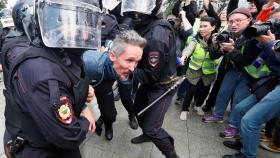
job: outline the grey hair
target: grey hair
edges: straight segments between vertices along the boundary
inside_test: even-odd
[[[129,43],[130,44],[136,46],[138,46],[143,49],[145,47],[146,43],[146,39],[145,39],[139,35],[136,31],[132,30],[125,30],[127,31],[123,31],[117,35],[115,39],[114,39],[110,50],[114,52],[115,53],[117,57],[121,55],[123,53]]]

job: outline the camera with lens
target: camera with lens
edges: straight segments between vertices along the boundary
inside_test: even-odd
[[[227,31],[224,31],[220,33],[216,36],[216,39],[217,43],[229,42],[229,39],[232,37],[231,32]]]
[[[279,37],[280,29],[280,20],[279,20],[272,19],[268,21],[260,24],[255,24],[246,28],[244,31],[244,35],[249,38],[256,37],[257,37],[261,35],[266,35],[268,30],[271,30],[273,34],[274,34]]]
[[[276,52],[280,53],[280,40],[277,40],[273,47],[273,50]]]

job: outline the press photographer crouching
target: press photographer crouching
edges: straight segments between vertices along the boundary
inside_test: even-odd
[[[243,100],[235,106],[232,112],[231,116],[234,116],[234,121],[236,127],[240,127],[240,132],[241,142],[239,145],[240,153],[232,155],[226,155],[222,158],[257,158],[257,150],[260,140],[260,128],[262,124],[267,122],[272,119],[280,115],[280,99],[279,101],[280,93],[280,86],[279,82],[280,72],[279,42],[274,39],[279,39],[279,35],[277,29],[278,20],[273,19],[280,19],[280,16],[273,16],[279,13],[279,10],[271,15],[272,18],[268,22],[260,24],[247,28],[247,31],[250,30],[250,31],[255,30],[257,35],[248,33],[254,37],[252,40],[257,40],[258,42],[256,46],[262,51],[258,56],[252,63],[251,65],[245,67],[246,72],[254,71],[257,72],[267,72],[266,77],[265,75],[259,78],[251,76],[255,78],[255,82],[250,82],[249,85],[250,85],[252,94]],[[279,152],[280,148],[272,141],[267,144],[268,149]],[[233,147],[238,143],[228,141],[223,143],[227,146]],[[266,33],[259,30],[263,30],[266,29]],[[245,30],[246,34],[248,34]],[[275,34],[271,33],[274,32]]]

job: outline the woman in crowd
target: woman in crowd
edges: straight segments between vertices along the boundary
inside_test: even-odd
[[[210,89],[211,84],[214,80],[216,75],[216,68],[218,61],[217,59],[212,59],[209,53],[208,49],[212,42],[212,34],[218,31],[217,24],[215,18],[206,16],[201,18],[200,26],[198,34],[194,37],[188,37],[188,46],[184,50],[181,59],[182,64],[187,58],[191,57],[189,63],[188,69],[186,73],[187,75],[187,93],[184,100],[182,111],[180,117],[181,120],[187,120],[188,110],[189,112],[189,106],[193,97],[195,93],[199,90],[201,95],[197,101],[196,106],[197,113],[200,115],[204,114],[201,109],[201,105],[202,105]],[[204,83],[199,86],[199,89],[197,88],[200,83]]]

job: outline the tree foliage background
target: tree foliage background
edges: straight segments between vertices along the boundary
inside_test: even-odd
[[[0,0],[0,10],[1,10],[6,7],[7,1],[8,0]],[[2,24],[0,22],[0,28],[2,28]]]
[[[8,0],[0,0],[0,10],[6,7],[7,1]]]

